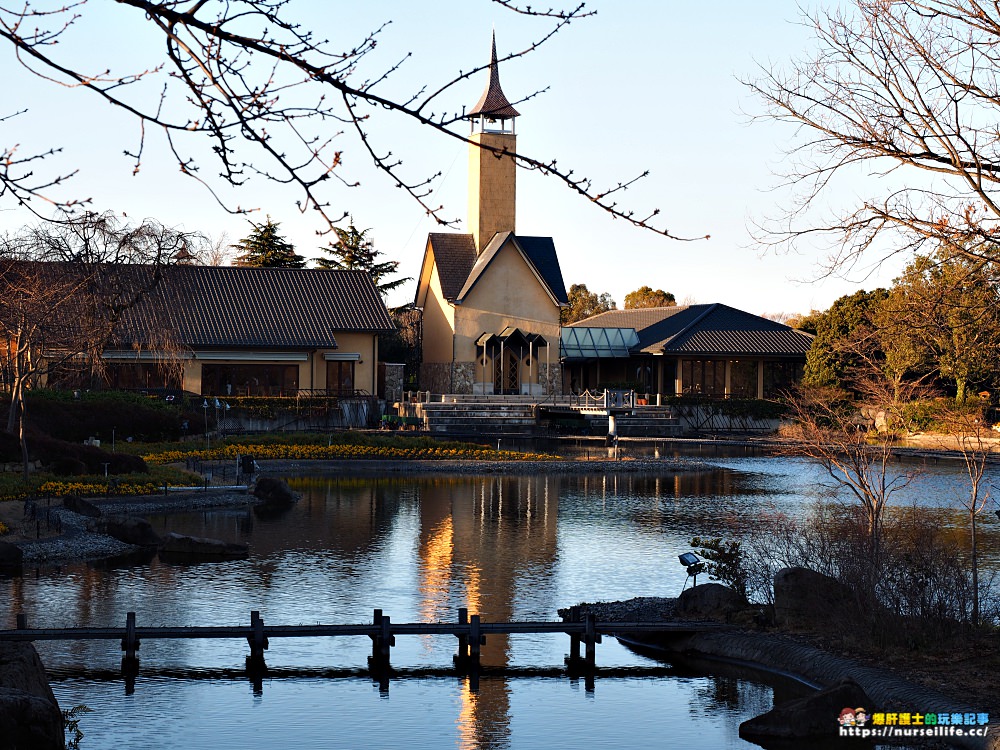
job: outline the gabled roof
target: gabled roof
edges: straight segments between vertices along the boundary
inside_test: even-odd
[[[305,348],[336,347],[335,332],[386,332],[393,329],[392,321],[370,277],[362,271],[190,266],[165,267],[161,282],[125,318],[123,330],[143,331],[166,328],[174,331],[180,343],[189,347],[280,347]],[[121,273],[150,273],[149,266],[123,266]]]
[[[500,85],[495,37],[494,32],[492,42],[492,50],[489,82],[478,102],[466,116],[470,118],[482,115],[489,118],[506,119],[517,117],[519,113],[509,102],[503,92]]]
[[[496,234],[476,260],[462,288],[453,301],[460,304],[482,277],[486,270],[504,247],[511,243],[525,260],[556,305],[568,305],[568,299],[552,237],[520,237],[511,232],[501,232]]]
[[[790,356],[801,357],[809,350],[813,336],[776,322],[719,303],[711,304],[629,310],[612,310],[572,324],[570,328],[633,328],[638,335],[639,343],[631,348],[632,353],[681,354],[704,356],[750,355]]]
[[[428,247],[423,260],[425,265],[432,253],[437,268],[443,295],[445,299],[452,302],[458,297],[476,262],[477,254],[473,234],[441,233],[429,233],[428,238]],[[420,306],[422,302],[419,298],[421,290],[418,284],[416,304]],[[423,267],[420,276],[423,278]]]

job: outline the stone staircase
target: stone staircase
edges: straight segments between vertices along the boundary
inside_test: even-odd
[[[672,413],[670,407],[662,406],[638,406],[633,414],[617,416],[616,420],[617,432],[620,437],[664,437],[679,436],[681,432],[681,423]],[[595,416],[590,418],[593,434],[607,434],[608,424],[608,417]]]
[[[418,422],[422,430],[432,433],[462,436],[496,435],[541,436],[549,434],[551,423],[539,417],[553,407],[551,398],[541,401],[536,396],[488,396],[457,394],[446,394],[440,400],[405,403],[397,405],[399,415]],[[639,406],[634,415],[624,415],[617,418],[618,436],[666,437],[680,434],[680,424],[668,407]],[[589,416],[579,420],[580,427],[590,434],[605,435],[608,429],[608,417]]]

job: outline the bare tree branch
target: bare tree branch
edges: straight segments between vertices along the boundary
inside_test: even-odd
[[[330,230],[348,211],[334,208],[326,185],[333,176],[344,186],[358,186],[357,178],[344,173],[343,149],[358,141],[376,168],[389,176],[441,224],[455,225],[430,198],[436,175],[411,177],[391,150],[372,142],[371,124],[392,113],[458,141],[472,143],[462,127],[465,111],[433,112],[429,107],[464,81],[488,68],[486,63],[461,72],[442,83],[421,85],[413,95],[401,98],[382,92],[388,79],[398,72],[409,54],[375,75],[366,75],[367,59],[375,49],[385,24],[340,51],[293,19],[289,0],[240,0],[190,3],[179,0],[115,0],[123,19],[134,13],[165,42],[165,56],[146,68],[125,74],[112,73],[110,67],[90,73],[61,57],[60,42],[68,39],[88,9],[83,1],[46,12],[25,4],[21,9],[0,8],[0,39],[11,45],[23,66],[46,81],[84,89],[132,116],[139,125],[138,144],[126,151],[138,172],[151,131],[159,131],[182,173],[202,183],[228,211],[241,212],[245,209],[227,204],[217,185],[241,186],[254,176],[296,188],[300,212],[317,211]],[[673,239],[682,239],[655,223],[659,209],[640,212],[619,204],[618,197],[646,173],[597,191],[589,180],[557,166],[556,161],[511,152],[519,166],[552,176],[614,217]],[[571,9],[536,9],[505,0],[494,0],[500,7],[550,24],[534,42],[502,58],[509,61],[532,53],[574,21],[593,15],[581,4]],[[30,176],[12,170],[0,185],[23,202],[44,196],[66,177],[32,182]],[[194,153],[206,139],[222,170],[217,177],[205,177]],[[330,121],[347,126],[331,138],[328,134]],[[59,207],[71,211],[78,205],[68,201]]]
[[[796,125],[799,134],[783,184],[797,191],[797,200],[780,215],[758,227],[760,241],[772,246],[794,246],[813,236],[827,237],[836,245],[827,270],[848,270],[898,252],[931,251],[940,246],[954,245],[971,258],[996,261],[1000,227],[1000,130],[996,125],[1000,110],[1000,5],[972,0],[855,0],[849,10],[818,12],[805,19],[817,44],[812,57],[792,62],[787,68],[761,68],[758,77],[743,82],[767,105],[766,118]],[[853,205],[826,215],[834,182],[860,176],[867,182],[886,182]]]

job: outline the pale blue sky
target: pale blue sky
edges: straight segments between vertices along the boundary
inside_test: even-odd
[[[622,197],[640,212],[659,206],[672,233],[689,236],[712,235],[710,240],[681,244],[617,222],[550,178],[519,171],[517,232],[553,236],[567,285],[583,282],[595,292],[610,292],[621,306],[625,294],[643,284],[672,291],[679,300],[726,303],[755,313],[798,312],[826,308],[839,295],[889,282],[899,266],[885,267],[869,278],[805,283],[819,273],[820,247],[799,255],[764,254],[751,237],[751,221],[776,212],[789,194],[771,191],[792,130],[772,123],[748,123],[761,106],[736,79],[752,75],[757,63],[780,62],[809,53],[810,39],[794,2],[723,2],[710,4],[596,0],[588,3],[599,15],[574,23],[537,51],[501,67],[503,89],[512,100],[548,85],[549,92],[519,106],[518,151],[540,158],[553,158],[604,187],[648,169],[652,174]],[[166,224],[237,239],[247,234],[247,219],[226,214],[197,183],[180,176],[155,138],[137,177],[122,152],[137,141],[137,127],[93,97],[31,78],[5,50],[1,62],[7,105],[30,110],[0,127],[2,144],[20,143],[23,153],[63,145],[57,165],[81,167],[70,187],[94,199],[94,208],[124,211],[130,218],[155,217]],[[293,0],[288,9],[340,48],[354,44],[366,30],[389,20],[370,68],[389,65],[408,51],[413,55],[387,85],[387,93],[412,92],[424,81],[446,81],[455,71],[488,61],[490,31],[495,27],[500,55],[524,48],[546,26],[483,0],[332,2]],[[417,275],[428,231],[439,231],[418,206],[368,165],[360,143],[346,135],[341,138],[348,178],[363,183],[352,190],[330,180],[324,199],[353,215],[359,227],[371,227],[378,248],[409,276]],[[404,159],[414,177],[442,171],[435,202],[445,204],[448,215],[465,220],[467,146],[392,116],[372,127],[377,142]],[[95,70],[110,63],[98,50],[115,49],[113,60],[145,61],[156,42],[144,37],[142,25],[122,17],[122,11],[101,0],[83,11],[93,16],[62,49],[77,50]],[[260,208],[255,220],[269,212],[304,256],[318,255],[315,218],[297,213],[297,193],[258,180],[226,197],[242,206]],[[484,74],[443,97],[449,110],[474,104],[486,82]],[[26,219],[9,205],[0,204],[0,229],[13,230]],[[412,298],[412,284],[388,301],[396,305]],[[219,167],[203,159],[203,173],[214,175]],[[829,199],[850,201],[851,195],[842,192]]]

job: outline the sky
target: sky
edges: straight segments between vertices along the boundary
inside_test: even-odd
[[[721,302],[756,314],[797,313],[826,309],[837,297],[891,282],[903,261],[822,279],[827,248],[812,245],[792,254],[763,249],[754,238],[754,224],[777,215],[792,195],[777,186],[795,133],[789,125],[757,119],[764,107],[739,80],[754,77],[759,65],[783,64],[811,52],[811,39],[795,3],[783,0],[748,3],[725,0],[712,6],[669,0],[589,0],[594,17],[576,21],[532,53],[500,65],[502,87],[512,102],[544,87],[547,92],[518,105],[518,151],[592,178],[598,190],[650,171],[620,198],[639,214],[660,208],[663,226],[677,236],[711,238],[680,243],[616,220],[551,177],[521,170],[518,175],[517,233],[554,237],[566,285],[583,282],[592,292],[609,292],[621,307],[626,294],[644,284],[673,293],[679,302]],[[124,213],[131,221],[151,216],[164,224],[236,241],[249,233],[248,217],[228,214],[200,184],[180,174],[157,134],[151,133],[138,174],[124,151],[138,143],[138,126],[124,114],[88,93],[39,79],[23,69],[9,50],[0,49],[0,64],[7,105],[26,112],[0,122],[0,148],[18,144],[20,154],[63,149],[37,168],[63,172],[80,169],[63,189],[92,199],[91,208]],[[523,49],[546,32],[551,24],[514,13],[486,0],[373,0],[367,3],[290,0],[288,12],[340,49],[352,46],[368,31],[390,21],[365,65],[368,75],[408,58],[383,86],[383,93],[400,97],[489,61],[490,33],[495,30],[499,55]],[[335,214],[349,213],[358,228],[367,228],[384,258],[399,261],[402,275],[417,277],[428,231],[442,231],[411,198],[370,165],[361,143],[332,123],[323,131],[343,152],[342,175],[357,188],[327,180],[323,195]],[[413,179],[441,172],[431,200],[465,232],[467,145],[390,113],[375,113],[370,127],[377,146],[400,157]],[[154,64],[161,45],[128,10],[93,1],[56,52],[89,69],[122,72]],[[297,209],[295,189],[254,178],[238,190],[219,190],[228,204],[254,209],[253,221],[272,217],[300,254],[320,256],[319,220]],[[449,90],[440,100],[449,111],[473,106],[486,84],[486,72]],[[0,196],[0,231],[14,231],[33,219]],[[833,207],[867,186],[838,185],[826,198]],[[415,281],[389,297],[390,306],[412,301]],[[210,180],[219,167],[203,154],[201,174]]]

